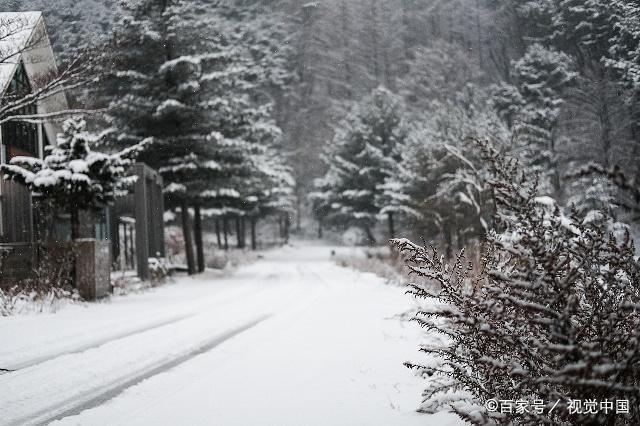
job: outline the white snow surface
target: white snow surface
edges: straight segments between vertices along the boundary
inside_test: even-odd
[[[421,359],[416,349],[426,339],[419,327],[397,318],[413,305],[404,288],[386,285],[381,277],[337,266],[330,258],[331,251],[354,250],[299,244],[265,253],[265,258],[230,275],[208,272],[195,278],[180,278],[174,283],[146,293],[113,298],[108,302],[70,306],[54,314],[29,315],[0,319],[0,368],[17,370],[0,375],[0,425],[56,424],[61,425],[455,425],[464,424],[452,414],[429,415],[416,413],[425,383],[402,365],[404,361]]]

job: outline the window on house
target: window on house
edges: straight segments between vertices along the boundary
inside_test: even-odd
[[[18,155],[38,156],[38,133],[36,124],[19,121],[11,121],[2,125],[2,142],[6,149],[6,161]],[[31,87],[23,64],[21,63],[18,67],[11,82],[3,98],[4,103],[13,102],[22,98],[31,92]],[[29,104],[13,112],[12,115],[33,115],[37,113],[37,108],[35,104]]]

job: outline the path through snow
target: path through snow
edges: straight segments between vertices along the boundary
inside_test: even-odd
[[[402,288],[386,285],[381,278],[336,266],[330,259],[330,247],[301,245],[268,252],[264,259],[227,277],[212,274],[186,279],[148,293],[116,298],[103,304],[69,307],[53,315],[33,315],[0,320],[0,367],[18,370],[0,376],[0,424],[115,425],[434,425],[441,426],[462,424],[452,415],[425,416],[415,413],[424,383],[401,364],[420,355],[415,352],[422,338],[420,330],[394,317],[411,305]]]

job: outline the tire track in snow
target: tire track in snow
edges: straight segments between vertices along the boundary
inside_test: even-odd
[[[248,294],[256,291],[255,289],[247,289],[236,294],[234,293],[225,297],[217,299],[211,303],[206,303],[191,312],[163,319],[155,322],[149,323],[118,333],[107,335],[101,338],[88,341],[87,343],[54,353],[32,358],[28,360],[6,366],[0,369],[0,375],[7,374],[16,375],[20,374],[21,370],[36,366],[63,356],[81,353],[101,346],[114,341],[150,331],[200,315],[203,309],[209,309],[223,304],[233,300],[240,300]],[[264,288],[257,291],[264,292]]]
[[[25,425],[44,424],[97,407],[112,399],[130,387],[177,366],[202,353],[209,351],[235,335],[251,328],[282,310],[297,305],[329,287],[315,268],[305,262],[303,268],[297,268],[301,263],[275,260],[259,262],[260,267],[249,276],[235,277],[235,284],[244,287],[240,294],[248,293],[251,297],[223,297],[224,302],[218,297],[207,298],[206,303],[197,303],[198,314],[183,320],[127,337],[111,341],[85,351],[61,356],[16,372],[0,376],[0,388],[5,387],[7,400],[0,402],[0,423],[7,425]],[[244,316],[231,327],[213,329],[199,326],[204,322],[219,323],[230,315],[234,318],[240,315]],[[308,277],[315,284],[309,288]],[[211,306],[220,306],[221,309],[210,310]],[[132,344],[136,348],[130,353],[128,349]]]
[[[117,396],[129,388],[147,379],[172,369],[196,357],[213,349],[224,342],[245,331],[249,330],[272,316],[264,315],[215,337],[189,352],[180,356],[159,363],[141,370],[132,376],[128,374],[125,380],[116,380],[83,399],[74,398],[57,404],[32,414],[27,418],[19,419],[12,422],[9,426],[45,425],[57,420],[70,416],[76,415],[84,411],[101,405]]]
[[[112,341],[124,338],[149,331],[195,316],[198,313],[181,315],[136,328],[128,330],[124,332],[104,337],[74,348],[56,353],[52,355],[48,355],[34,358],[8,367],[5,371],[12,373],[30,367],[67,355],[80,353],[103,345]]]

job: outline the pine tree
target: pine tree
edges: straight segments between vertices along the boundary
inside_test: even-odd
[[[542,174],[543,182],[543,191],[560,191],[560,177],[557,164],[557,139],[556,132],[561,109],[564,102],[563,92],[574,83],[577,76],[571,69],[571,60],[566,54],[546,48],[539,44],[532,44],[521,59],[513,63],[513,73],[515,85],[502,84],[493,88],[493,104],[499,114],[505,118],[508,123],[512,124],[518,144],[517,154],[531,170]]]
[[[607,62],[608,66],[621,75],[623,80],[629,87],[628,105],[630,121],[631,137],[633,147],[630,154],[631,158],[637,158],[640,153],[640,23],[640,2],[633,0],[613,0],[611,5],[616,8],[619,18],[616,27],[616,35],[611,39],[610,56]],[[634,171],[636,180],[640,180],[640,164],[636,163],[629,168]]]
[[[244,21],[253,9],[189,0],[174,0],[161,4],[151,1],[141,1],[134,5],[124,2],[121,6],[121,17],[115,27],[113,41],[114,68],[110,70],[109,117],[111,124],[120,132],[114,142],[128,144],[149,136],[154,141],[141,156],[141,160],[160,170],[167,185],[167,205],[181,207],[190,271],[195,272],[195,258],[191,255],[189,205],[193,205],[197,224],[201,224],[200,211],[202,207],[219,209],[235,216],[242,215],[244,181],[256,172],[252,156],[280,132],[269,119],[269,108],[263,104],[268,96],[259,94],[261,89],[267,91],[285,83],[286,77],[281,57],[270,50],[275,42],[267,36],[266,25],[254,27]],[[198,227],[195,234],[198,258],[198,269],[203,270],[202,245],[202,230]]]
[[[611,40],[612,42],[609,48],[610,57],[608,61],[609,65],[621,72],[626,80],[637,90],[640,86],[640,2],[631,0],[632,1],[615,0],[610,2],[617,12],[618,17],[618,21],[615,26],[615,35]]]
[[[386,178],[392,174],[398,159],[398,146],[406,136],[406,129],[403,120],[402,102],[400,98],[381,86],[361,102],[355,105],[350,114],[338,130],[324,159],[329,169],[325,176],[317,182],[319,191],[312,197],[319,201],[319,206],[327,206],[329,212],[326,219],[335,224],[353,225],[362,228],[371,242],[376,242],[372,230],[377,222],[381,207],[377,195]],[[393,221],[392,212],[388,212],[390,225]]]
[[[614,34],[616,21],[618,17],[610,1],[606,0],[558,0],[553,16],[553,30],[550,34],[554,45],[558,48],[570,54],[575,58],[578,69],[584,70],[602,65],[602,61],[608,54],[610,46],[610,41]]]
[[[257,249],[256,232],[256,223],[261,218],[275,215],[277,216],[284,215],[288,217],[294,213],[296,200],[295,193],[295,182],[290,169],[279,153],[272,149],[266,149],[255,158],[258,173],[253,176],[248,186],[244,209],[250,221],[251,231],[251,245],[253,250]]]
[[[411,58],[406,60],[407,68],[407,75],[398,81],[399,91],[407,100],[408,104],[419,109],[436,110],[440,103],[445,102],[454,98],[464,91],[467,85],[471,82],[482,78],[482,72],[475,63],[468,61],[468,54],[460,50],[457,45],[439,40],[435,40],[428,46],[419,46],[409,51]]]
[[[468,243],[483,237],[491,225],[490,217],[493,211],[493,202],[486,183],[487,177],[483,170],[483,163],[470,139],[474,138],[495,140],[504,150],[508,145],[510,135],[500,119],[485,107],[485,94],[471,86],[457,95],[459,99],[433,103],[433,111],[421,117],[401,146],[401,159],[395,174],[387,178],[383,188],[387,203],[383,210],[392,209],[398,212],[397,217],[406,219],[408,229],[414,230],[410,235],[432,241],[441,237],[449,254],[456,246],[462,248]]]

